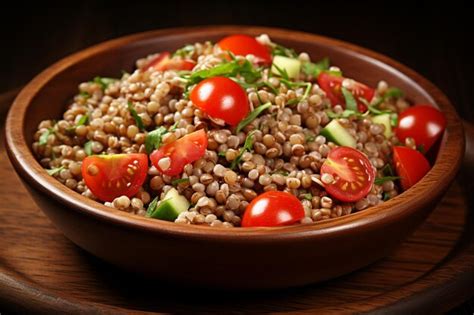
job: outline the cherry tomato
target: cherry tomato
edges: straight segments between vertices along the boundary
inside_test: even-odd
[[[345,108],[346,103],[341,87],[342,87],[342,83],[346,78],[339,76],[329,74],[325,72],[321,72],[318,77],[317,81],[319,85],[325,92],[330,101],[332,106],[339,104]],[[367,110],[367,106],[362,102],[361,102],[359,98],[365,98],[369,103],[372,99],[375,93],[373,89],[357,81],[353,81],[351,87],[347,89],[350,93],[351,92],[357,102],[357,105],[359,112],[364,112]]]
[[[327,158],[321,167],[320,171],[321,175],[328,174],[332,175],[334,180],[331,184],[325,184],[326,191],[332,196],[342,201],[349,202],[354,202],[366,196],[371,189],[375,179],[375,170],[367,157],[359,151],[350,147],[341,146],[335,148],[330,151]]]
[[[407,137],[412,137],[415,141],[416,145],[422,146],[425,151],[428,151],[436,141],[436,140],[440,138],[446,127],[446,119],[440,111],[429,105],[415,105],[417,106],[410,107],[404,111],[399,115],[398,124],[395,132],[399,140],[404,142]]]
[[[224,51],[229,51],[236,55],[245,56],[249,54],[253,55],[257,58],[257,62],[264,64],[270,64],[272,61],[272,59],[268,48],[261,44],[253,37],[246,35],[232,35],[225,38],[218,42],[218,46]]]
[[[151,153],[150,158],[153,165],[162,173],[166,175],[173,176],[181,174],[185,165],[197,160],[203,156],[207,147],[208,142],[206,132],[202,129],[199,130],[184,136],[175,141],[165,145],[156,150]],[[164,160],[160,162],[163,158]]]
[[[123,195],[130,197],[134,196],[142,185],[146,178],[148,170],[148,158],[146,154],[141,154],[137,153],[135,154],[95,155],[86,157],[82,163],[82,175],[87,186],[96,197],[103,201],[111,201],[116,198]]]
[[[397,173],[400,177],[400,182],[403,189],[406,190],[412,186],[420,180],[430,169],[430,165],[427,159],[418,151],[407,147],[399,146],[394,146],[393,149],[393,159],[395,164],[395,168]]]
[[[301,201],[291,194],[286,192],[276,191],[270,191],[262,194],[255,198],[247,207],[243,216],[241,225],[244,227],[250,227],[263,226],[270,227],[275,226],[290,225],[300,221],[305,215]]]
[[[196,64],[193,60],[187,59],[182,59],[170,58],[170,52],[162,52],[150,61],[143,69],[144,71],[150,69],[148,68],[153,68],[158,71],[175,70],[192,70]]]
[[[190,95],[191,101],[199,108],[213,118],[221,119],[232,126],[237,125],[240,121],[246,117],[249,111],[249,106],[247,94],[239,84],[228,78],[224,77],[214,77],[202,81],[193,88]]]

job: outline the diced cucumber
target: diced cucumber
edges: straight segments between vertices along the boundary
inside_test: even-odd
[[[375,123],[380,124],[385,126],[384,136],[389,139],[392,135],[391,118],[389,113],[384,113],[386,114],[382,114],[374,116],[371,119],[373,123]]]
[[[301,67],[301,63],[298,59],[286,57],[278,55],[273,58],[272,73],[277,75],[281,75],[280,71],[277,69],[279,69],[286,72],[287,73],[289,78],[293,78],[294,79],[299,77]]]
[[[320,134],[324,136],[329,140],[339,145],[343,146],[347,146],[355,148],[356,146],[356,141],[348,131],[334,118],[330,123],[325,126],[321,131]]]
[[[180,195],[176,189],[172,187],[165,195],[162,201],[160,201],[156,207],[156,209],[149,214],[149,217],[170,221],[174,221],[178,216],[181,213],[185,211],[189,208],[190,204],[188,200],[184,196]]]

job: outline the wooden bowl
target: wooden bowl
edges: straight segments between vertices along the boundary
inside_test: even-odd
[[[427,80],[412,70],[382,55],[351,44],[306,33],[263,27],[212,26],[151,31],[114,40],[92,47],[70,56],[49,67],[30,82],[17,97],[9,112],[6,123],[6,135],[8,154],[13,165],[41,209],[70,240],[87,251],[111,263],[133,271],[176,283],[196,286],[238,289],[278,288],[303,285],[336,277],[367,265],[388,254],[425,218],[436,205],[456,175],[464,153],[464,137],[461,123],[453,107],[443,93]],[[423,179],[407,191],[383,204],[357,213],[313,224],[273,228],[250,228],[220,229],[201,226],[190,226],[140,217],[109,208],[72,191],[49,175],[34,158],[31,148],[33,134],[40,120],[60,117],[68,101],[77,91],[77,84],[98,75],[119,77],[121,69],[131,71],[135,60],[150,53],[176,49],[184,44],[208,40],[214,41],[233,33],[244,33],[254,35],[266,33],[275,41],[300,51],[307,51],[314,60],[327,56],[349,76],[373,86],[382,79],[404,90],[411,102],[433,104],[446,114],[447,128],[433,167]],[[17,222],[27,226],[29,222]]]

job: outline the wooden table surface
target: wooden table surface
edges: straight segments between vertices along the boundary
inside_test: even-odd
[[[245,0],[237,3],[176,0],[168,3],[119,2],[81,1],[70,7],[65,3],[53,5],[38,3],[11,9],[2,16],[0,34],[6,44],[0,51],[2,74],[0,78],[0,91],[8,91],[25,83],[49,64],[68,54],[101,41],[131,33],[165,27],[207,24],[252,24],[291,28],[333,37],[355,43],[385,54],[411,67],[435,83],[446,93],[466,121],[474,122],[474,80],[472,74],[474,70],[469,42],[473,37],[467,4],[456,4],[437,6],[430,3],[407,6],[401,2],[384,4],[380,1],[361,6],[359,2],[346,4],[312,1],[293,1],[290,6]],[[428,275],[435,275],[439,270],[452,271],[461,266],[449,265],[467,249],[472,250],[472,244],[465,237],[468,230],[472,235],[473,214],[469,210],[474,203],[472,194],[463,195],[462,190],[472,192],[474,187],[472,181],[459,179],[443,202],[421,229],[391,257],[359,272],[327,284],[280,293],[259,295],[259,302],[249,296],[235,304],[223,294],[216,294],[222,301],[206,308],[206,303],[194,296],[174,310],[176,298],[165,293],[166,303],[149,302],[142,304],[153,284],[140,282],[132,277],[117,278],[118,271],[86,254],[71,244],[58,233],[30,201],[9,166],[1,145],[0,196],[7,196],[4,191],[13,194],[1,202],[1,207],[9,202],[24,209],[23,218],[28,220],[28,228],[32,227],[45,234],[38,239],[19,226],[14,217],[0,215],[0,265],[16,273],[9,276],[19,277],[34,289],[39,287],[51,292],[53,298],[58,294],[73,302],[87,297],[90,302],[126,306],[135,305],[137,309],[169,311],[173,310],[189,311],[194,308],[201,311],[224,310],[230,303],[238,310],[309,310],[315,306],[340,304],[348,306],[347,310],[362,310],[352,307],[357,300],[362,300],[370,310],[375,295],[380,294],[380,301],[392,301],[409,284],[430,284]],[[447,307],[453,307],[463,299],[451,297],[455,289],[444,287]],[[473,300],[453,311],[469,314],[473,312]],[[62,267],[58,260],[58,250],[69,260]],[[85,271],[85,278],[74,278],[73,274]],[[397,278],[391,283],[387,280],[397,269]],[[346,293],[345,300],[336,300],[340,292]],[[72,261],[79,261],[83,266],[71,265]],[[463,298],[472,295],[473,291],[463,293]],[[413,253],[421,258],[413,263]],[[95,287],[91,297],[86,290]],[[360,284],[368,281],[374,281],[365,287]],[[3,301],[0,296],[0,314]],[[434,302],[443,304],[442,299]],[[4,112],[0,113],[3,122]]]

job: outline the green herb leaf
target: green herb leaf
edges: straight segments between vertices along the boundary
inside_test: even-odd
[[[390,118],[391,118],[390,123],[392,127],[396,127],[398,124],[398,116],[395,112],[394,114],[392,114]]]
[[[239,163],[244,153],[251,150],[253,146],[254,136],[255,130],[248,133],[243,146],[240,151],[238,156],[232,161],[230,168],[233,170]]]
[[[183,77],[188,81],[188,86],[199,82],[205,79],[217,76],[233,77],[237,77],[237,75],[241,75],[247,83],[252,83],[256,81],[261,78],[261,73],[260,69],[254,68],[252,64],[247,60],[234,60],[230,62],[225,62],[214,67],[210,69],[206,69],[194,72],[191,75]]]
[[[248,114],[248,116],[239,123],[236,129],[236,133],[240,132],[243,128],[249,124],[254,120],[265,110],[271,107],[272,104],[269,102],[255,108],[253,111]]]
[[[273,174],[280,174],[284,176],[288,176],[289,174],[290,173],[286,171],[281,169],[277,169],[279,170],[276,170],[270,173]]]
[[[145,148],[147,153],[150,154],[153,150],[157,149],[161,146],[162,142],[162,138],[167,132],[168,134],[168,130],[162,126],[161,126],[156,129],[148,133],[145,140]]]
[[[394,173],[390,163],[387,163],[381,170],[384,175],[393,177],[394,175]]]
[[[421,144],[417,146],[417,149],[420,153],[425,154],[426,152],[425,148],[423,144]]]
[[[76,124],[76,127],[83,125],[84,125],[88,122],[89,118],[89,116],[90,115],[86,114],[82,116]]]
[[[158,197],[155,197],[150,203],[148,206],[146,214],[147,217],[152,217],[152,214],[156,211],[158,204]]]
[[[342,71],[340,70],[324,70],[324,72],[330,75],[341,77],[342,77]]]
[[[93,155],[92,148],[92,142],[93,144],[92,140],[89,141],[84,144],[84,149],[85,153],[89,156]]]
[[[374,184],[378,185],[382,185],[384,182],[396,180],[400,179],[402,177],[396,176],[386,176],[384,177],[380,177],[375,179]]]
[[[272,49],[272,55],[275,56],[277,55],[284,56],[292,58],[296,58],[297,56],[297,54],[294,49],[290,48],[277,44],[276,43]]]
[[[39,139],[39,145],[46,145],[48,141],[48,137],[52,134],[54,134],[54,130],[53,128],[49,128],[44,132],[42,133]]]
[[[309,143],[307,142],[311,142],[315,141],[316,137],[316,136],[311,135],[307,135],[305,139],[306,142]]]
[[[140,130],[144,130],[145,128],[143,122],[141,118],[137,113],[133,106],[132,102],[128,101],[128,109],[130,113],[135,120],[137,126]]]
[[[393,87],[388,89],[387,90],[380,98],[379,98],[374,102],[372,104],[373,107],[377,107],[386,100],[390,98],[400,98],[404,96],[404,92],[398,88]]]
[[[65,166],[61,166],[59,167],[58,167],[51,169],[46,170],[49,175],[52,176],[56,175],[57,174],[64,169],[65,169]]]
[[[354,111],[354,110],[347,109],[340,113],[334,113],[332,110],[331,112],[330,110],[326,111],[327,116],[332,119],[341,118],[348,118],[352,116],[356,116],[358,118],[364,117],[364,115],[359,112]]]
[[[273,62],[273,67],[277,70],[280,76],[285,80],[290,81],[290,79],[288,74],[286,70],[287,69],[283,69],[278,66],[274,63]]]
[[[88,92],[84,91],[82,91],[78,94],[81,96],[82,96],[87,99],[88,98],[92,97],[91,96]]]
[[[118,81],[117,79],[106,77],[102,77],[98,76],[94,78],[92,82],[95,83],[99,84],[102,90],[105,91],[111,83]]]
[[[384,192],[383,195],[383,201],[386,201],[390,199],[390,197],[388,193],[389,192]]]
[[[318,77],[321,72],[329,69],[330,63],[330,62],[329,58],[325,57],[316,63],[307,62],[302,64],[302,72],[306,74],[306,75],[310,75],[314,77]]]
[[[311,193],[307,193],[303,195],[303,199],[305,199],[311,201],[313,197]]]
[[[175,56],[179,56],[183,58],[189,58],[194,54],[195,50],[195,46],[190,44],[188,44],[178,49],[173,53],[173,57]]]
[[[373,106],[369,105],[368,107],[368,111],[373,114],[375,115],[379,115],[388,113],[390,114],[393,112],[389,110],[381,110]]]
[[[224,157],[225,159],[226,153],[225,151],[221,151],[220,153],[219,151],[217,155],[220,157]]]
[[[357,103],[354,97],[351,92],[348,91],[345,87],[341,87],[341,90],[343,95],[345,99],[346,107],[346,109],[356,111],[354,112],[358,112],[357,105]]]
[[[171,182],[171,184],[175,186],[181,183],[184,183],[189,182],[189,178],[178,178],[180,179],[176,179]]]

